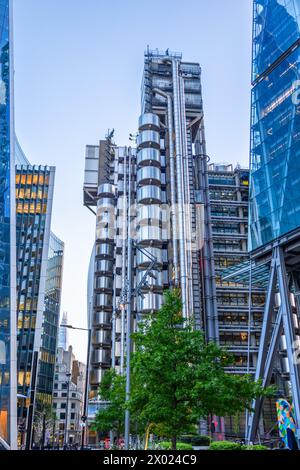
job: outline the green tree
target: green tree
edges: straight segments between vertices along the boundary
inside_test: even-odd
[[[105,373],[102,381],[99,387],[98,393],[101,400],[107,402],[107,406],[99,410],[96,415],[95,420],[92,426],[93,430],[106,433],[111,431],[115,433],[117,438],[124,432],[125,399],[125,377],[116,373],[115,369],[110,369]]]
[[[226,373],[223,368],[233,363],[233,357],[213,342],[206,343],[202,333],[194,329],[192,321],[185,321],[182,317],[182,305],[179,290],[166,291],[164,305],[156,315],[146,320],[141,326],[139,332],[133,335],[135,346],[132,363],[132,389],[130,403],[130,408],[139,418],[143,422],[152,423],[152,428],[158,435],[171,438],[173,449],[176,449],[177,437],[184,433],[189,432],[199,421],[199,417],[206,417],[210,414],[221,416],[232,415],[251,408],[252,400],[256,397],[272,393],[274,389],[263,390],[260,383],[255,383],[249,375],[237,376]]]

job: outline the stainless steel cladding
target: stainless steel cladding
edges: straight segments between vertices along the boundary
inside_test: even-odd
[[[89,375],[89,381],[91,386],[95,386],[95,388],[97,387],[102,380],[105,372],[105,369],[94,369],[92,368]],[[91,363],[92,365],[93,361],[94,350],[91,355]]]
[[[93,326],[96,328],[103,327],[107,327],[107,328],[111,326],[111,313],[109,312],[101,311],[97,311],[99,312],[95,312],[93,316]]]
[[[105,197],[99,199],[97,203],[97,210],[96,233],[96,241],[106,240],[113,241],[115,236],[115,201],[113,198]]]
[[[137,138],[137,143],[138,147],[149,147],[160,148],[160,136],[159,132],[155,131],[152,131],[144,130],[142,131],[141,131]]]
[[[160,248],[152,247],[148,247],[147,249],[147,253],[143,252],[144,251],[137,250],[136,257],[136,263],[138,268],[147,268],[151,262],[149,258],[148,254],[156,258],[158,266],[161,267],[163,263],[163,258],[162,251]]]
[[[113,227],[97,227],[96,230],[96,241],[98,242],[104,240],[113,242],[115,235],[115,228]]]
[[[111,354],[109,349],[94,349],[91,356],[91,363],[94,364],[109,364],[111,359]],[[97,383],[96,378],[100,376],[101,378],[101,369],[95,369],[91,372],[94,372],[94,379],[93,383]],[[97,382],[100,383],[101,380]]]
[[[111,332],[110,330],[106,330],[103,329],[99,330],[94,330],[92,334],[92,344],[95,346],[110,346],[111,344]]]
[[[151,289],[158,290],[162,290],[163,282],[162,272],[158,271],[153,271],[153,275],[147,277],[147,284],[145,288],[146,290],[149,286]],[[139,284],[145,274],[145,271],[138,271],[137,274],[137,283]]]
[[[153,185],[147,185],[142,187],[138,188],[137,193],[137,203],[140,204],[158,204],[162,202],[162,197],[161,188],[158,187]]]
[[[160,167],[161,165],[161,155],[159,150],[155,148],[143,148],[138,151],[137,156],[137,164],[139,167],[149,165],[157,166]]]
[[[139,168],[137,172],[137,184],[153,184],[160,185],[161,183],[161,172],[160,168],[151,166],[146,166]]]
[[[102,275],[100,277],[96,277],[95,288],[95,290],[108,291],[112,291],[113,287],[113,281],[112,277],[106,277]]]
[[[113,209],[115,207],[115,203],[113,198],[105,197],[103,197],[99,199],[97,205],[98,208],[102,208]]]
[[[159,224],[162,220],[162,210],[160,206],[158,205],[144,205],[142,206],[138,206],[137,211],[137,223],[141,225],[159,225]]]
[[[108,183],[104,183],[98,186],[98,197],[109,197],[114,198],[115,196],[115,186],[112,184]]]
[[[138,298],[138,309],[140,313],[150,313],[150,312],[159,310],[162,305],[163,300],[163,296],[157,293],[154,293],[151,292],[144,294],[144,296]]]
[[[96,252],[95,254],[96,258],[100,258],[107,259],[105,258],[112,259],[113,259],[114,255],[114,249],[112,244],[102,242],[102,243],[97,244],[96,248]]]
[[[95,308],[98,309],[107,311],[111,311],[112,307],[112,299],[113,301],[112,295],[103,293],[99,294],[96,294],[95,297]]]
[[[100,260],[96,260],[95,265],[95,273],[98,274],[102,273],[107,274],[112,276],[113,274],[113,261],[111,260],[106,259],[102,259]]]
[[[159,118],[156,114],[150,113],[145,113],[140,116],[139,121],[139,130],[150,129],[154,129],[158,131],[159,131],[160,127],[160,122]]]
[[[140,226],[137,231],[137,241],[139,245],[142,245],[146,247],[149,246],[161,246],[162,242],[162,231],[160,227],[154,226]]]

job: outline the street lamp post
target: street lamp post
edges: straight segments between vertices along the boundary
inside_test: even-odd
[[[129,149],[128,194],[128,214],[127,235],[128,239],[127,250],[127,267],[128,271],[127,280],[128,283],[127,288],[128,288],[127,295],[127,310],[126,353],[126,402],[128,402],[130,398],[130,394],[131,382],[130,378],[131,372],[130,368],[131,354],[131,333],[132,311],[132,249],[131,226],[130,220],[131,202],[131,185],[132,163],[132,158],[131,149]],[[125,413],[125,450],[129,450],[130,428],[130,413],[128,408],[126,406]]]
[[[88,399],[88,386],[89,370],[90,356],[91,334],[92,331],[91,328],[86,328],[74,327],[71,325],[61,325],[61,327],[88,332],[87,358],[86,369],[85,379],[84,402],[83,411],[82,422],[81,445],[81,449],[83,449],[85,444],[85,438],[86,432],[85,434],[86,427],[87,415],[88,409],[87,411]]]

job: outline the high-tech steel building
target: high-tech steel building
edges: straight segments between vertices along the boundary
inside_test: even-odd
[[[259,289],[253,293],[252,306],[254,319],[257,331],[251,331],[252,338],[248,338],[249,330],[249,284],[222,280],[223,272],[249,259],[248,248],[248,210],[249,170],[236,167],[234,170],[231,164],[215,164],[211,163],[208,170],[214,256],[216,279],[217,301],[220,345],[224,346],[236,357],[236,363],[230,368],[230,372],[239,373],[255,372],[255,356],[257,356],[259,339],[259,330],[261,326],[264,298],[264,290],[261,296]]]
[[[82,432],[81,419],[83,413],[86,365],[75,359],[72,346],[69,346],[65,349],[59,346],[57,350],[53,393],[53,411],[55,412],[57,421],[55,425],[54,440],[56,444],[64,445],[64,443],[80,445]]]
[[[14,70],[13,61],[12,14],[12,0],[0,0],[0,163],[0,286],[0,419],[0,443],[15,449],[17,444],[16,389],[16,266],[15,258],[16,252],[15,229],[15,173],[14,150],[15,141],[14,122],[13,79]]]
[[[265,386],[270,383],[280,349],[286,378],[285,397],[292,397],[296,429],[296,439],[300,445],[300,373],[298,356],[300,343],[299,334],[300,310],[299,306],[300,240],[300,188],[299,184],[300,172],[300,138],[299,129],[300,123],[299,102],[300,38],[300,0],[254,0],[253,44],[251,140],[250,177],[250,214],[249,221],[251,260],[250,274],[253,282],[258,279],[265,282],[267,291],[260,344],[256,370],[256,379],[261,378]],[[254,441],[256,436],[263,400],[257,400],[254,404],[255,411],[250,416],[248,430],[248,441]]]
[[[220,344],[233,354],[236,363],[227,368],[228,373],[241,374],[255,374],[262,326],[265,300],[265,286],[258,283],[249,286],[250,280],[248,275],[242,280],[238,274],[233,277],[229,274],[238,271],[244,266],[249,266],[248,237],[248,208],[249,186],[249,170],[238,166],[234,169],[231,164],[216,164],[210,163],[208,169],[212,230],[216,279],[217,306]],[[232,437],[238,435],[244,438],[245,430],[245,413],[238,417],[228,417],[220,421],[217,432],[223,431],[227,436]],[[263,432],[273,428],[276,421],[275,401],[270,399],[265,405],[261,429]]]
[[[147,314],[157,311],[163,303],[163,289],[172,286],[181,287],[184,317],[194,316],[196,327],[204,330],[208,339],[218,341],[218,324],[214,276],[213,245],[211,229],[207,168],[201,86],[201,69],[198,63],[184,62],[180,53],[146,50],[142,88],[142,114],[139,120],[138,134],[130,137],[135,140],[135,148],[117,147],[113,140],[113,131],[98,145],[87,145],[84,190],[84,204],[93,211],[97,210],[95,246],[91,258],[89,274],[88,299],[89,323],[93,329],[90,375],[90,398],[96,398],[99,384],[106,369],[115,367],[122,372],[124,368],[126,307],[128,300],[128,283],[130,275],[138,294],[133,305],[134,326]],[[132,272],[129,273],[127,233],[133,240]]]

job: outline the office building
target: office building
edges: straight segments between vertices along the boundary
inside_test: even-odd
[[[14,158],[15,150],[13,79],[14,70],[13,61],[12,4],[12,0],[1,0],[0,5],[0,69],[1,73],[0,82],[0,182],[0,296],[1,300],[0,309],[0,444],[15,449],[17,444],[17,426],[16,403],[17,398],[16,377],[16,264],[15,217],[15,162]]]
[[[279,361],[285,382],[281,392],[285,398],[291,397],[296,425],[295,437],[300,446],[300,372],[299,365],[295,359],[295,351],[299,346],[299,324],[300,312],[298,295],[299,291],[300,245],[300,207],[299,172],[300,136],[298,131],[300,122],[299,103],[300,35],[300,1],[254,0],[251,129],[249,242],[251,255],[250,271],[251,286],[258,282],[266,286],[266,298],[263,325],[256,368],[256,379],[261,379],[266,387],[273,379]],[[249,416],[247,435],[249,441],[256,440],[264,399],[257,399],[254,404],[254,412]]]
[[[16,201],[17,223],[17,310],[18,344],[17,364],[18,368],[18,394],[28,396],[29,388],[36,387],[38,361],[40,353],[44,317],[45,295],[49,249],[51,217],[54,182],[54,168],[35,166],[22,165],[16,167]],[[27,416],[27,408],[25,399],[18,402],[18,416],[25,420]]]
[[[220,164],[210,163],[208,169],[212,231],[214,254],[219,334],[220,345],[225,347],[235,357],[235,363],[226,369],[229,373],[240,374],[255,374],[263,318],[265,298],[265,287],[258,284],[253,285],[250,290],[249,279],[234,279],[227,275],[241,267],[249,264],[248,237],[249,170],[238,166],[234,168],[231,164],[224,163]],[[245,434],[245,413],[237,417],[226,417],[217,428],[216,432],[223,431],[229,437],[239,436],[243,438]],[[261,429],[266,430],[271,429],[276,420],[275,405],[274,401],[268,400],[264,410],[264,418]]]
[[[51,408],[54,371],[57,345],[61,295],[64,243],[51,232],[51,222],[55,171],[54,167],[30,165],[19,144],[17,143],[16,188],[17,278],[17,323],[18,341],[17,356],[18,406],[19,444],[30,446],[29,442],[32,438],[32,424],[35,412],[41,412]]]
[[[81,419],[83,412],[86,366],[75,358],[72,346],[69,346],[67,351],[60,347],[57,349],[53,393],[53,402],[52,406],[57,418],[55,434],[55,439],[56,444],[75,444],[80,445],[82,429],[81,424]]]
[[[139,120],[137,135],[132,135],[133,147],[120,147],[115,144],[113,130],[97,145],[87,145],[86,150],[86,159],[84,189],[84,203],[96,216],[96,236],[90,264],[88,290],[88,319],[92,329],[92,343],[90,377],[90,402],[94,408],[98,387],[105,371],[112,366],[123,373],[126,340],[125,323],[128,298],[128,282],[131,276],[133,286],[138,292],[133,305],[134,329],[143,316],[158,310],[163,303],[163,290],[172,286],[180,287],[183,301],[183,315],[187,318],[194,315],[196,327],[204,330],[208,339],[218,341],[218,323],[214,277],[213,246],[212,242],[204,126],[201,86],[201,69],[198,63],[183,62],[181,54],[148,49],[145,54],[145,63],[142,87],[142,114]],[[132,272],[128,267],[127,235],[129,227],[133,245]],[[201,259],[205,264],[205,273],[201,272]]]
[[[36,404],[37,409],[43,410],[47,405],[51,407],[52,401],[53,384],[54,376],[54,372],[56,357],[61,299],[62,283],[64,244],[57,236],[50,232],[48,259],[46,277],[44,306],[42,336],[41,341],[39,365],[38,368],[37,389]]]

